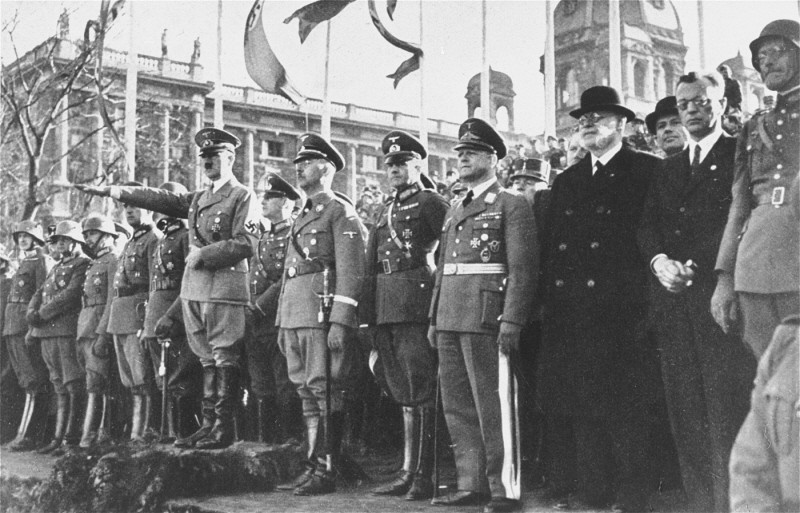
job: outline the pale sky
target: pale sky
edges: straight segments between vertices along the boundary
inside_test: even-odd
[[[418,115],[420,107],[419,71],[408,75],[395,90],[387,76],[410,55],[387,44],[372,26],[364,0],[358,0],[346,8],[332,23],[332,36],[330,98],[334,101]],[[426,53],[424,86],[427,117],[459,123],[466,118],[466,86],[469,78],[481,70],[481,2],[477,0],[423,0],[423,49]],[[544,0],[488,0],[488,58],[492,67],[509,75],[514,83],[516,129],[532,135],[543,131],[543,78],[537,69],[544,46]],[[202,38],[201,62],[205,69],[205,80],[215,80],[216,64],[217,0],[126,0],[135,1],[134,23],[139,53],[156,56],[161,55],[161,32],[167,28],[170,59],[188,62],[195,38]],[[798,0],[708,0],[704,2],[707,65],[713,66],[741,51],[749,62],[748,43],[757,36],[765,24],[777,18],[798,18]],[[268,37],[296,86],[306,96],[322,98],[325,32],[323,24],[317,27],[301,47],[297,34],[297,20],[286,26],[281,20],[311,0],[267,1],[264,10]],[[3,29],[17,13],[15,40],[21,54],[55,33],[59,15],[65,7],[70,12],[71,38],[81,38],[87,20],[98,17],[100,1],[1,1]],[[223,83],[256,87],[245,70],[242,46],[245,23],[252,1],[225,0],[223,7]],[[413,0],[399,1],[393,23],[385,17],[385,1],[378,0],[378,7],[389,30],[402,39],[419,42],[419,1]],[[688,70],[699,65],[696,0],[674,0],[689,49],[686,58]],[[109,48],[128,50],[130,19],[125,9],[106,42]],[[2,35],[2,60],[5,65],[15,58],[5,30]]]

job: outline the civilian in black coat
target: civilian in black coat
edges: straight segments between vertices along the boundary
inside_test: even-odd
[[[654,276],[651,289],[651,316],[657,330],[664,386],[672,430],[678,452],[683,484],[688,498],[690,511],[728,511],[728,458],[737,432],[748,411],[750,390],[755,373],[755,361],[737,336],[726,335],[715,322],[708,308],[716,283],[714,265],[730,207],[736,139],[722,132],[721,119],[725,106],[723,77],[714,72],[703,75],[692,73],[680,78],[676,92],[678,109],[689,136],[689,147],[663,161],[663,167],[654,174],[639,231],[640,247],[650,261]]]

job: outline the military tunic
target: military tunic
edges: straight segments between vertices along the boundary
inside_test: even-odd
[[[29,328],[26,318],[28,305],[35,292],[42,284],[55,262],[39,247],[27,252],[19,264],[19,268],[12,279],[5,309],[5,319],[2,332],[2,336],[6,344],[10,361],[21,387],[29,393],[43,392],[47,382],[48,372],[41,355],[40,342],[36,341],[30,346],[26,345],[25,338]]]
[[[87,271],[83,288],[82,309],[78,318],[77,337],[77,348],[79,361],[86,371],[87,383],[87,391],[91,393],[105,393],[107,388],[111,361],[111,350],[104,356],[97,355],[92,349],[96,339],[100,336],[108,336],[107,330],[114,290],[114,282],[113,278],[116,272],[118,258],[113,248],[107,247],[101,249],[91,263]]]
[[[291,220],[287,219],[274,224],[262,234],[255,247],[250,266],[250,283],[252,301],[261,312],[249,316],[248,334],[245,340],[245,348],[250,392],[258,399],[279,397],[281,404],[286,404],[294,395],[294,391],[288,378],[286,360],[280,352],[277,341],[278,329],[275,324],[284,265],[289,242]]]
[[[169,191],[144,187],[119,187],[119,199],[125,203],[162,213],[170,217],[188,219],[190,251],[200,251],[198,267],[185,267],[180,295],[183,306],[183,316],[191,349],[200,358],[202,366],[238,366],[238,351],[234,344],[244,337],[245,329],[245,310],[250,301],[248,282],[248,259],[252,254],[253,238],[257,231],[257,218],[251,192],[233,177],[215,191],[211,188],[182,194],[177,194]]]
[[[32,297],[28,307],[28,315],[37,311],[42,321],[39,325],[31,327],[30,335],[42,339],[41,346],[42,355],[50,375],[50,380],[57,394],[66,394],[68,388],[83,385],[84,371],[78,360],[76,348],[77,325],[81,307],[81,298],[83,286],[90,259],[81,253],[62,258],[50,271],[43,284]]]
[[[459,490],[486,492],[487,485],[492,497],[510,497],[510,483],[503,478],[511,465],[511,455],[505,452],[501,421],[501,399],[498,393],[499,380],[498,331],[501,321],[524,327],[531,318],[538,266],[535,224],[531,207],[518,193],[504,189],[495,180],[466,205],[459,199],[448,212],[443,226],[439,261],[430,312],[431,324],[436,326],[443,409],[454,446]]]
[[[442,225],[449,206],[446,200],[433,191],[421,188],[419,184],[412,184],[394,197],[379,210],[376,225],[370,232],[367,249],[369,287],[363,297],[360,312],[364,315],[360,322],[377,326],[376,341],[390,395],[403,406],[431,405],[435,393],[437,365],[435,354],[427,340],[428,316],[434,281],[434,252],[438,245]]]
[[[738,139],[732,190],[733,199],[716,263],[716,269],[733,275],[735,289],[739,296],[744,322],[743,337],[758,358],[763,353],[775,328],[783,317],[800,312],[800,232],[790,204],[792,183],[800,169],[800,90],[796,89],[785,95],[779,94],[774,110],[753,117],[746,123]]]
[[[185,259],[189,252],[189,234],[184,222],[180,220],[171,220],[164,226],[163,236],[157,243],[150,261],[150,292],[146,309],[142,336],[146,341],[158,388],[163,390],[163,378],[158,374],[161,360],[161,344],[155,336],[155,327],[159,319],[166,314],[176,300],[180,303],[180,291],[185,265]],[[173,333],[167,353],[166,373],[168,391],[176,397],[182,397],[198,393],[198,386],[201,381],[201,369],[198,357],[189,348],[181,322],[176,322],[177,329]]]
[[[114,294],[107,331],[114,335],[117,362],[121,379],[124,386],[140,393],[144,393],[148,387],[152,386],[154,377],[151,372],[149,358],[140,341],[144,326],[145,310],[149,292],[149,271],[152,267],[154,249],[162,236],[161,232],[151,225],[144,225],[137,228],[120,255],[114,282]]]
[[[329,191],[323,191],[311,197],[293,225],[284,267],[285,271],[276,323],[281,329],[281,349],[287,359],[289,379],[294,383],[303,402],[304,414],[312,416],[319,415],[325,408],[325,349],[327,342],[327,331],[319,316],[321,310],[319,294],[324,292],[324,269],[328,269],[329,293],[333,294],[333,303],[329,321],[355,330],[358,326],[357,310],[365,274],[365,255],[361,224],[355,209]],[[331,351],[332,411],[341,411],[343,404],[343,385],[340,380],[347,372],[344,351]]]

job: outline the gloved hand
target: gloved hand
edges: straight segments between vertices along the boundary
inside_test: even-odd
[[[166,316],[162,316],[157,322],[155,328],[155,333],[156,337],[160,339],[171,338],[173,328],[175,321],[171,318]]]
[[[519,351],[519,341],[522,327],[508,322],[501,322],[498,335],[498,344],[500,352],[506,355]]]
[[[110,187],[106,186],[96,186],[81,184],[76,184],[72,186],[78,190],[85,193],[92,195],[101,196],[110,196]]]
[[[43,325],[45,321],[41,317],[38,311],[39,310],[29,311],[26,317],[27,323],[28,321],[29,326],[35,327],[39,327]]]
[[[98,335],[93,344],[91,350],[93,355],[99,358],[108,358],[110,354],[113,343],[112,334],[102,334]]]

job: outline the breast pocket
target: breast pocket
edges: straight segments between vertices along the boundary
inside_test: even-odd
[[[795,409],[796,397],[792,397],[791,393],[776,386],[769,386],[765,392],[767,407],[767,431],[767,435],[780,454],[788,455],[795,451],[800,433],[799,424]]]
[[[84,289],[88,295],[94,295],[92,296],[104,295],[107,290],[108,284],[108,275],[106,271],[96,271],[87,276],[85,283]]]
[[[323,256],[334,255],[333,246],[332,235],[326,227],[311,227],[302,234],[302,247],[307,256],[312,259]]]
[[[62,268],[57,270],[55,276],[55,289],[58,291],[63,289],[67,287],[71,279],[72,275],[72,268]]]
[[[491,217],[493,218],[475,219],[472,225],[472,237],[470,241],[470,245],[472,249],[479,251],[481,262],[486,263],[491,262],[503,249],[503,219],[500,217]]]
[[[206,231],[210,236],[210,242],[217,242],[223,240],[228,240],[232,238],[232,220],[230,215],[221,211],[216,211],[218,212],[208,215],[206,222]]]
[[[31,272],[18,272],[15,278],[13,291],[11,295],[11,301],[23,301],[28,299],[33,295],[35,287],[35,275]]]

